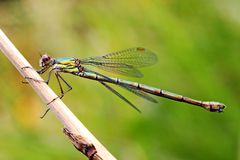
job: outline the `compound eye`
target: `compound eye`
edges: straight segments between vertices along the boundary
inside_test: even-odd
[[[49,61],[50,59],[50,57],[46,55],[45,54],[42,58],[42,62],[45,63]]]
[[[45,54],[45,55],[42,56],[39,62],[40,66],[43,67],[47,65],[51,62],[51,57]]]

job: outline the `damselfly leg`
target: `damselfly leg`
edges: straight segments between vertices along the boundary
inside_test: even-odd
[[[36,82],[46,82],[41,80],[40,80],[30,77],[24,77],[24,79],[32,80]],[[26,66],[21,68],[22,70],[27,69],[34,69],[32,70],[37,71],[35,69],[29,66]],[[27,84],[30,82],[24,81],[22,81],[23,84]]]
[[[61,98],[59,99],[63,98],[64,95],[71,90],[72,90],[72,87],[68,84],[66,80],[64,80],[64,78],[58,73],[61,71],[56,71],[55,74],[56,78],[60,88],[61,95],[55,98],[46,105],[48,105],[54,101],[58,98]],[[61,81],[65,82],[63,83],[67,85],[68,89],[65,91],[64,91],[62,86]]]
[[[58,98],[60,98],[60,99],[68,92],[73,88],[62,78],[62,76],[57,72],[59,71],[55,71],[55,75],[57,79],[58,84],[59,84],[61,95],[53,99],[49,102],[48,101],[47,106]],[[36,82],[43,82],[47,84],[49,84],[49,82],[51,78],[51,76],[55,69],[54,68],[52,69],[48,72],[48,78],[44,81],[32,78],[33,77],[25,77],[25,79],[32,80]],[[37,73],[41,74],[45,73],[47,69],[36,70],[29,66],[26,66],[21,69],[27,69],[27,68],[35,70]],[[62,81],[67,85],[68,89],[65,91],[64,92],[61,82]],[[40,118],[44,118],[46,114],[47,114],[50,109],[49,107]],[[28,82],[24,82],[23,80],[23,83],[28,84]]]
[[[63,78],[59,73],[59,71],[56,71],[55,74],[56,78],[60,88],[61,95],[53,99],[49,102],[48,101],[47,106],[57,99],[60,98],[60,99],[63,98],[64,95],[71,90],[72,90],[72,88]],[[64,83],[65,84],[66,84],[68,88],[66,91],[64,91],[61,83],[61,79]],[[43,119],[49,111],[50,109],[49,107],[45,112],[40,118]],[[50,73],[48,76],[49,80],[48,81],[49,83],[50,77]]]

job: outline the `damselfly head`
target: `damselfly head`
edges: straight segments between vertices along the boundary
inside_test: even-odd
[[[45,67],[50,66],[54,60],[54,59],[47,55],[47,54],[43,54],[45,55],[42,55],[39,61],[39,63],[40,67],[44,68]]]

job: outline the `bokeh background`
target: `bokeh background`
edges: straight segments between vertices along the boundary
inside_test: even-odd
[[[172,0],[150,0],[131,1],[127,0],[115,1],[106,0],[88,1],[81,1],[45,0],[41,1],[29,0],[0,0],[0,27],[35,68],[38,68],[39,55],[46,52],[55,57],[85,57],[101,55],[106,53],[139,46],[149,48],[158,55],[158,64],[140,70],[145,74],[144,78],[138,79],[119,76],[126,79],[140,82],[202,100],[211,100],[223,102],[227,107],[224,113],[211,113],[200,108],[158,97],[159,104],[152,104],[121,89],[118,90],[142,110],[142,115],[136,112],[124,102],[96,82],[67,75],[63,75],[74,89],[63,98],[63,100],[92,133],[108,148],[111,153],[119,159],[144,160],[156,159],[177,160],[208,160],[212,159],[225,160],[240,159],[239,109],[240,97],[240,0],[202,0],[198,1],[188,0],[184,1]],[[62,126],[53,114],[49,113],[42,121],[39,117],[44,113],[46,107],[30,86],[20,83],[23,79],[6,57],[0,54],[0,131],[0,160],[39,159],[87,159],[71,146],[67,138],[61,132]],[[54,77],[49,84],[59,94],[59,89]]]

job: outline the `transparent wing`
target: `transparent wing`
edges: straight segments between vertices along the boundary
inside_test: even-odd
[[[158,103],[157,100],[156,100],[146,93],[140,90],[133,88],[130,87],[130,86],[122,84],[114,84],[121,87],[133,93],[138,96],[154,103]],[[102,84],[112,92],[126,102],[135,109],[140,112],[140,110],[133,104],[123,96],[114,89],[111,87],[106,83],[102,81],[100,81],[96,79],[98,81]],[[90,69],[84,69],[88,72],[91,72],[96,74],[97,75],[101,76],[111,81],[112,80],[108,77],[94,71],[88,70]]]
[[[146,93],[140,90],[135,89],[127,86],[125,85],[118,85],[125,89],[137,95],[138,96],[147,100],[154,103],[158,103],[157,100],[156,100],[152,97]]]
[[[141,113],[141,111],[133,104],[127,99],[119,93],[114,89],[107,84],[103,82],[99,81],[102,85],[103,85],[113,93],[123,100],[136,110]]]
[[[137,68],[148,66],[153,64],[157,62],[157,57],[154,53],[147,49],[139,47],[135,48],[131,48],[124,50],[107,54],[107,55],[96,57],[92,57],[84,59],[81,60],[81,64],[85,65],[89,65],[111,72],[124,75],[127,76],[138,77],[142,77],[143,75],[142,74]]]

